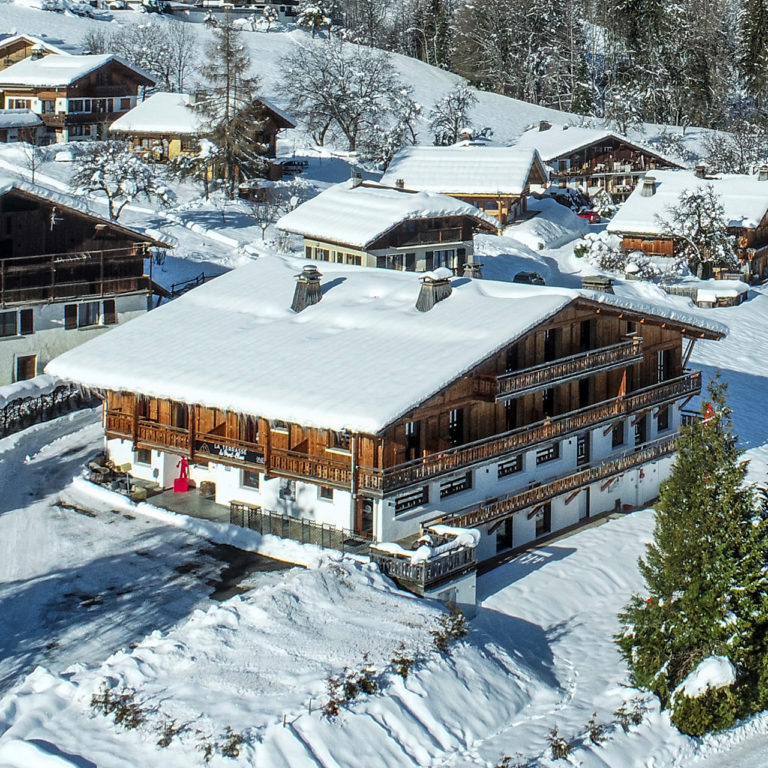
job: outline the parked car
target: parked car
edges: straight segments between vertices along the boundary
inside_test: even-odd
[[[524,271],[516,274],[513,279],[513,282],[535,285],[547,285],[544,279],[538,272],[528,272]]]
[[[601,222],[601,216],[596,212],[592,210],[587,209],[583,209],[577,213],[577,216],[586,220],[591,224],[596,224]]]

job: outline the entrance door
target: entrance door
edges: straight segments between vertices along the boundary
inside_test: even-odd
[[[355,533],[367,537],[373,537],[373,528],[374,506],[373,499],[360,496],[357,500],[357,511],[355,525]]]

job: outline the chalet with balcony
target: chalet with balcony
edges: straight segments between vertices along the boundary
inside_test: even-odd
[[[140,233],[95,215],[71,198],[34,185],[0,178],[0,385],[31,378],[40,373],[47,362],[57,355],[101,333],[110,327],[147,312],[152,292],[151,278],[145,273],[144,264],[150,246],[164,245]]]
[[[27,109],[0,109],[0,143],[23,142],[38,144],[45,132],[45,128],[39,115]]]
[[[444,195],[403,190],[366,182],[357,177],[324,191],[281,218],[276,226],[284,231],[304,236],[304,257],[312,260],[420,272],[445,267],[460,275],[474,264],[474,233],[479,232],[496,232],[498,225],[496,220],[471,205]]]
[[[564,125],[555,126],[543,121],[538,128],[530,129],[517,139],[514,146],[527,149],[536,149],[549,170],[549,181],[562,187],[576,187],[591,196],[603,188],[617,201],[625,200],[647,171],[681,168],[680,164],[649,148],[636,143],[623,136],[610,131]]]
[[[701,374],[686,367],[695,341],[721,339],[726,328],[685,313],[595,292],[451,277],[445,270],[423,275],[326,263],[319,268],[299,259],[273,256],[250,263],[52,361],[46,372],[100,391],[105,401],[106,447],[111,460],[158,490],[173,488],[181,456],[189,460],[192,483],[207,490],[237,523],[285,534],[307,522],[325,531],[352,532],[376,542],[408,542],[433,525],[478,529],[476,556],[484,560],[607,512],[645,504],[657,495],[660,482],[668,475],[685,406],[701,391]],[[471,565],[457,557],[456,568]]]
[[[623,248],[628,251],[640,251],[646,254],[672,258],[676,257],[674,239],[668,232],[674,227],[670,219],[670,209],[678,204],[682,193],[710,185],[716,192],[722,204],[730,233],[734,236],[734,244],[740,267],[739,277],[747,281],[757,281],[768,277],[768,168],[762,169],[757,175],[733,174],[707,175],[700,166],[696,171],[665,171],[647,175],[641,186],[636,189],[608,224],[607,231],[621,237]],[[736,276],[722,270],[714,270],[714,277],[725,278]]]
[[[50,54],[61,55],[70,55],[75,52],[59,45],[55,45],[38,37],[25,34],[15,34],[0,39],[0,70],[5,69],[27,58],[38,59]]]
[[[184,154],[197,154],[199,150],[199,140],[210,134],[212,129],[194,108],[195,96],[190,94],[157,92],[151,95],[113,123],[108,130],[112,136],[128,140],[136,150],[146,154],[159,161],[167,161]],[[264,159],[273,160],[277,157],[277,137],[280,131],[295,127],[295,123],[287,114],[262,96],[254,100],[254,119],[251,125],[253,146]],[[281,177],[281,166],[277,163],[269,163],[270,169],[269,178],[276,179]]]
[[[66,55],[53,54],[38,58],[26,58],[0,72],[0,90],[3,108],[30,110],[40,116],[46,128],[45,141],[49,143],[106,138],[109,125],[136,105],[140,93],[155,82],[149,74],[115,55]]]
[[[494,147],[469,144],[448,147],[412,146],[404,148],[395,155],[381,180],[381,184],[432,193],[444,194],[468,203],[496,218],[502,226],[525,215],[532,186],[545,187],[549,178],[536,150],[507,147]]]

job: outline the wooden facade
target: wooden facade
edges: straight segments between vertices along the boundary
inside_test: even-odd
[[[46,45],[43,41],[24,35],[15,35],[5,40],[0,40],[0,71],[16,63],[34,55],[39,56],[51,53],[60,53],[59,49]]]
[[[2,88],[3,104],[5,108],[30,108],[39,113],[46,128],[48,141],[65,141],[83,139],[106,139],[108,126],[135,106],[140,89],[154,85],[152,80],[117,60],[112,59],[67,86],[23,85],[10,83]]]
[[[144,259],[147,254],[147,246],[155,242],[136,232],[19,188],[14,188],[0,195],[0,304],[4,306],[33,302],[60,300],[76,297],[99,296],[150,290],[150,280],[144,273]]]
[[[153,449],[186,456],[194,463],[213,462],[261,472],[267,477],[292,478],[350,491],[357,504],[357,532],[366,533],[362,517],[366,500],[417,492],[423,482],[496,459],[514,458],[515,453],[602,426],[608,429],[632,415],[638,421],[700,391],[701,376],[685,369],[683,340],[718,338],[719,334],[578,298],[566,308],[491,356],[376,434],[346,433],[265,419],[258,415],[227,412],[203,405],[145,397],[140,393],[109,391],[105,393],[105,422],[107,437],[130,441],[136,449]],[[515,513],[519,507],[512,504],[483,518],[496,520]],[[648,445],[647,450],[655,456],[673,449]],[[645,449],[641,430],[637,449]],[[605,472],[622,471],[608,463]]]

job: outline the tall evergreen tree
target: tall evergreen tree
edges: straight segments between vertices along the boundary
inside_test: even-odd
[[[755,101],[758,108],[764,104],[768,87],[768,2],[764,0],[747,0],[746,8],[743,17],[741,33],[742,47],[740,59],[740,68],[747,92]]]
[[[213,38],[205,48],[205,62],[200,69],[200,73],[207,82],[198,95],[193,107],[211,128],[209,138],[218,149],[216,164],[226,181],[229,195],[233,197],[236,184],[241,176],[249,177],[262,175],[266,169],[262,148],[253,139],[254,135],[264,118],[263,109],[257,100],[260,84],[258,77],[248,75],[251,65],[250,56],[242,39],[242,34],[228,17],[213,29]]]
[[[726,387],[716,379],[709,387],[710,403],[702,409],[702,420],[682,429],[671,477],[663,483],[656,509],[654,539],[639,564],[647,589],[647,596],[634,596],[619,617],[623,629],[616,639],[636,684],[657,694],[663,706],[672,708],[672,719],[682,731],[696,734],[729,726],[737,717],[766,706],[768,674],[765,655],[767,610],[765,565],[768,554],[768,521],[764,507],[756,506],[754,489],[744,483],[748,465],[737,446],[725,397]],[[737,683],[719,692],[714,690],[696,702],[675,691],[702,660],[718,655],[727,657],[737,670]]]

